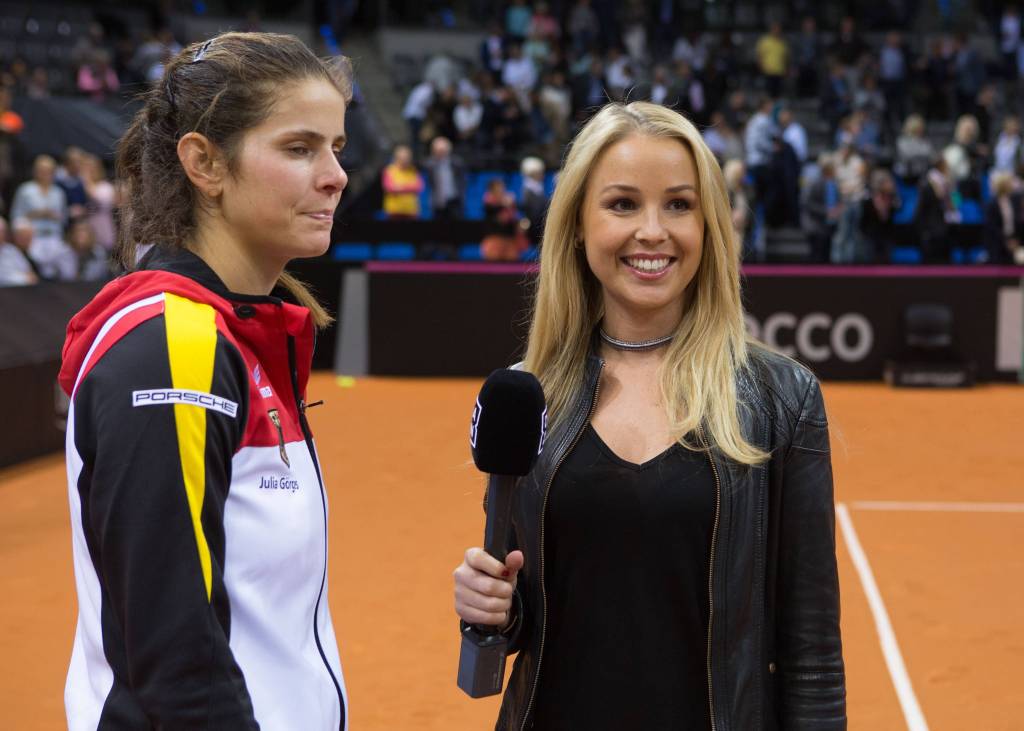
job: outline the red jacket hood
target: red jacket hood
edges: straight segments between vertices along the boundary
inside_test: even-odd
[[[230,331],[230,323],[238,318],[235,309],[238,305],[226,297],[219,295],[191,277],[164,270],[144,270],[125,275],[109,283],[80,311],[69,321],[65,343],[62,350],[62,364],[59,376],[60,387],[71,396],[78,375],[93,343],[106,321],[120,309],[137,301],[162,293],[169,293],[211,305]],[[296,339],[296,362],[298,369],[300,393],[304,393],[308,378],[313,346],[313,331],[310,313],[306,308],[269,297],[244,297],[245,302],[254,301],[264,302],[263,306],[283,307],[284,330]]]

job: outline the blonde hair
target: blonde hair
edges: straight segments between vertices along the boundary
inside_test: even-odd
[[[977,119],[972,115],[966,114],[959,117],[956,123],[954,134],[954,142],[964,145],[972,143],[977,140],[979,133],[979,125]]]
[[[720,166],[695,126],[678,113],[660,105],[644,102],[606,104],[583,128],[570,146],[553,195],[545,225],[529,340],[523,367],[535,374],[543,386],[554,423],[565,417],[582,382],[593,331],[603,314],[600,285],[588,267],[583,250],[574,244],[581,235],[580,214],[588,178],[602,154],[612,145],[634,134],[678,140],[692,153],[696,167],[698,195],[705,220],[701,260],[689,289],[688,304],[660,370],[660,385],[672,433],[687,448],[697,450],[704,448],[689,437],[702,429],[709,445],[734,461],[749,465],[762,462],[769,456],[744,438],[739,421],[736,374],[748,364],[748,345],[739,285],[739,245],[733,230],[727,192]]]

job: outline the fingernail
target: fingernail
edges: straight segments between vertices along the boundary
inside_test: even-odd
[[[509,569],[505,569],[502,573],[502,578],[507,578],[511,575],[509,574],[511,573]]]

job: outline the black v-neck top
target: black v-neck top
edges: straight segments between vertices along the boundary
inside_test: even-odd
[[[574,450],[564,460],[550,489],[545,520],[545,582],[548,612],[546,639],[535,705],[536,731],[624,729],[706,731],[710,728],[707,672],[708,572],[715,507],[714,478],[706,455],[690,451],[677,444],[640,466],[619,458],[588,423]]]

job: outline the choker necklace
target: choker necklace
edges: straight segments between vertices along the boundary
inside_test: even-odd
[[[606,333],[603,328],[599,328],[599,332],[601,339],[616,349],[626,351],[644,351],[649,350],[670,342],[674,338],[675,333],[670,334],[662,337],[636,342],[625,341],[614,338]]]

